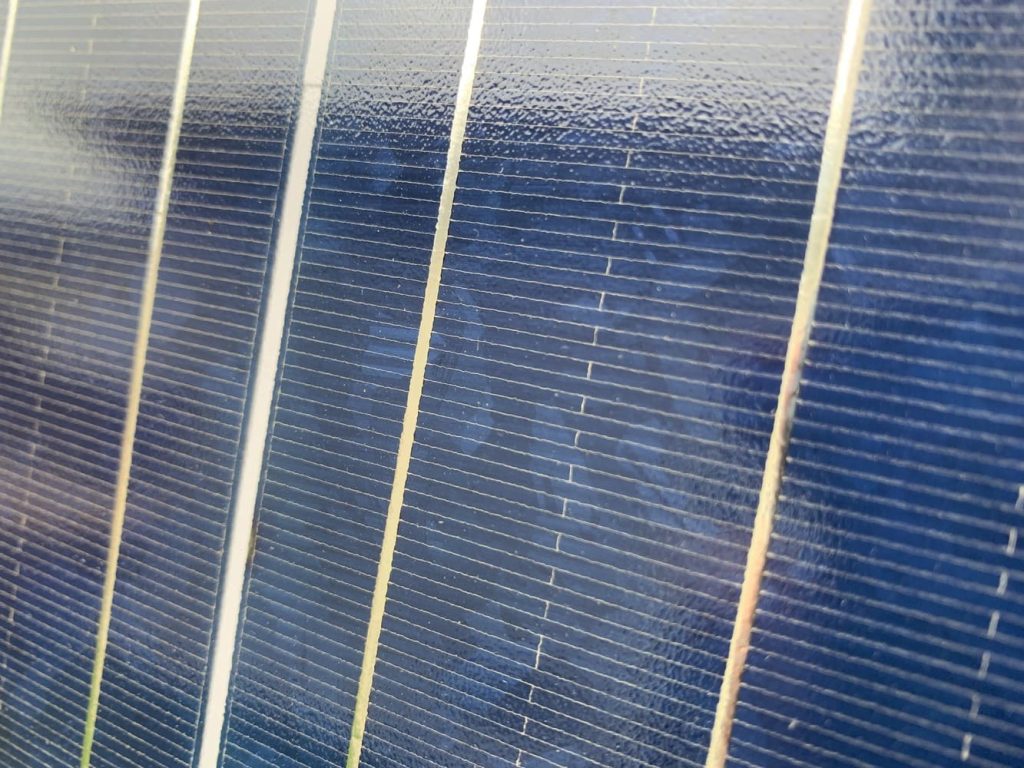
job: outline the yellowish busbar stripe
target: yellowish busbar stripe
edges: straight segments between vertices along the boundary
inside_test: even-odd
[[[9,67],[19,0],[9,0],[8,9],[4,30],[2,45],[0,49],[0,120],[2,120],[5,93]]]
[[[871,0],[850,0],[842,40],[805,256],[772,431],[737,611],[706,761],[706,768],[724,768],[744,669],[748,652],[770,541],[802,374],[831,232],[871,7]]]
[[[378,565],[353,715],[346,768],[358,768],[364,736],[393,559],[417,423],[432,332],[465,133],[482,36],[487,0],[474,0],[468,30],[450,135],[450,139],[428,272],[420,324],[413,359],[408,393]]]
[[[147,258],[139,306],[134,350],[127,395],[118,469],[111,516],[110,537],[97,631],[94,661],[85,721],[80,766],[87,768],[90,763],[106,654],[135,438],[160,263],[163,247],[170,196],[187,91],[201,0],[190,0],[184,27],[172,101],[169,116],[148,244]]]

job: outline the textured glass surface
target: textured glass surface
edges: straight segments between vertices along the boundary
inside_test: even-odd
[[[1021,249],[1021,44],[1024,39],[1024,15],[1018,5],[1003,3],[916,3],[876,0],[821,296],[760,607],[732,748],[734,766],[1019,766],[1024,764],[1022,569],[1016,538],[1021,521],[1024,411],[1021,406],[1024,323],[1020,305]]]
[[[217,764],[232,768],[346,765],[352,722],[365,725],[361,765],[374,767],[636,768],[703,767],[722,686],[813,214],[820,224],[833,214],[818,180],[848,0],[488,0],[477,58],[471,0],[0,0],[0,766],[79,766],[94,661],[104,669],[90,765],[103,768],[197,767],[215,645],[234,658]],[[1021,272],[1024,5],[1011,0],[874,0],[819,301],[746,665],[728,764],[737,768],[1018,768],[1024,764],[1024,314]],[[151,328],[136,338],[154,215],[169,200]],[[379,647],[366,650],[375,576],[395,544]],[[96,652],[107,554],[120,545],[106,654]],[[261,466],[251,542],[238,466]],[[110,537],[119,468],[129,469],[123,535]],[[226,563],[246,563],[237,639]],[[406,481],[396,540],[385,539],[389,498]],[[355,707],[360,667],[376,664],[367,713]],[[140,399],[132,398],[133,355],[147,341]],[[258,344],[281,336],[281,358],[255,365]],[[138,412],[130,464],[118,465],[125,426]],[[279,239],[298,221],[295,272]],[[313,134],[304,134],[299,105],[320,104]],[[189,76],[180,117],[173,96],[181,67]],[[404,422],[417,424],[410,453],[398,449]],[[452,205],[441,192],[446,170],[458,169]],[[280,246],[286,281],[267,281]],[[329,50],[322,89],[311,60]],[[177,150],[160,197],[165,149]],[[288,307],[282,332],[267,307]],[[420,322],[434,315],[433,335],[418,338]],[[274,390],[269,412],[252,393]],[[193,51],[188,9],[199,8]]]

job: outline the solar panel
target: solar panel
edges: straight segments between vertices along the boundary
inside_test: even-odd
[[[0,764],[16,766],[484,766],[1015,767],[1024,759],[1020,581],[1021,449],[1018,168],[1023,8],[1008,0],[669,0],[649,3],[594,0],[0,0],[0,655]]]

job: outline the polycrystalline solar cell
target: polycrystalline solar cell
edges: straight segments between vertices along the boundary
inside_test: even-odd
[[[970,765],[1005,768],[1024,764],[1021,562],[1019,546],[1024,413],[1020,390],[1024,320],[1020,309],[1022,164],[1020,159],[1023,10],[1013,3],[875,2],[818,311],[731,750],[731,765],[936,766]]]
[[[261,298],[271,248],[289,134],[297,106],[309,0],[255,3],[250,0],[204,0],[201,7],[173,183],[149,345],[92,765],[191,765],[206,669],[223,545]]]
[[[470,4],[433,4],[365,1],[340,6],[320,116],[320,124],[275,413],[231,701],[224,765],[230,766],[335,766],[344,762],[372,592],[420,316]]]
[[[139,293],[184,14],[180,3],[62,3],[20,4],[0,129],[0,323],[3,340],[0,385],[2,526],[0,532],[3,566],[15,575],[3,597],[3,708],[0,714],[0,761],[5,765],[69,765],[78,763],[95,644],[97,621]]]
[[[842,22],[843,3],[610,7],[492,2],[488,9],[376,674],[364,752],[367,765],[666,766],[702,764],[733,621],[808,229]]]

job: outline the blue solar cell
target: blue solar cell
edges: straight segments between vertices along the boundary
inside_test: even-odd
[[[769,73],[786,55],[768,40],[777,21],[768,10],[732,9],[714,32],[752,50],[748,64],[703,61],[699,11],[684,24],[646,8],[596,9],[489,4],[390,591],[364,750],[367,765],[453,764],[524,765],[692,765],[703,759],[728,643],[813,198],[836,44],[838,3],[804,13],[818,68],[782,86]],[[715,115],[735,113],[739,128],[711,134],[700,112],[675,108],[690,94],[693,70],[701,71]],[[769,63],[762,85],[726,84],[755,58]],[[806,132],[775,148],[776,123],[804,121]],[[654,49],[667,44],[676,55],[655,60]],[[780,162],[793,162],[797,173],[779,173]]]
[[[93,766],[134,764],[157,758],[162,765],[192,765],[204,686],[220,570],[261,299],[274,233],[290,127],[297,107],[309,0],[256,4],[232,0],[206,1],[201,7],[173,184],[147,359],[93,759]]]

